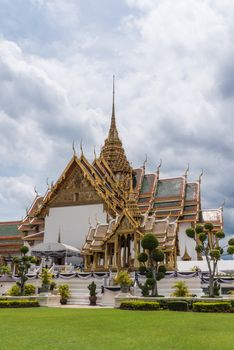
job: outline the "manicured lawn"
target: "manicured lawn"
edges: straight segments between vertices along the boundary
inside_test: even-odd
[[[137,311],[127,311],[111,309],[78,309],[37,308],[33,309],[0,309],[0,350],[58,350],[62,349],[67,350],[122,350],[126,349],[131,350],[202,350],[229,350],[234,349],[234,314],[208,314],[162,311],[149,312]]]

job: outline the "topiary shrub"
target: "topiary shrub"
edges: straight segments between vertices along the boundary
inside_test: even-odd
[[[34,307],[38,307],[40,306],[38,301],[36,300],[0,300],[0,308],[17,308]]]
[[[164,252],[159,249],[155,249],[158,247],[159,243],[156,237],[153,234],[149,233],[142,238],[141,245],[145,251],[138,255],[138,260],[140,263],[139,272],[146,275],[146,280],[144,284],[140,283],[137,278],[136,281],[138,286],[142,291],[143,296],[158,296],[157,281],[158,281],[165,277],[166,268],[163,263],[164,263],[165,257]]]
[[[34,285],[30,284],[26,284],[24,290],[25,297],[26,296],[28,296],[36,294],[36,287]]]
[[[167,306],[169,310],[174,311],[188,311],[188,303],[185,301],[168,301]]]
[[[137,301],[122,301],[120,305],[120,309],[131,310],[141,310],[148,311],[155,310],[159,310],[160,306],[161,305],[157,302],[153,302]]]
[[[20,294],[20,287],[18,285],[14,285],[7,291],[7,295],[14,296],[20,296],[21,292]]]
[[[232,308],[232,306],[230,302],[195,302],[193,305],[193,311],[200,312],[230,312]]]

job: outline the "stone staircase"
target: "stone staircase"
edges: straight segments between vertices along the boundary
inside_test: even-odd
[[[78,278],[66,279],[62,279],[60,278],[56,280],[57,286],[64,284],[68,284],[70,288],[71,296],[68,300],[68,305],[89,305],[89,294],[88,285],[94,281],[97,286],[97,305],[108,306],[114,306],[114,300],[115,296],[117,296],[119,292],[116,292],[105,290],[104,294],[101,293],[101,288],[104,284],[104,280],[96,278],[82,279]],[[178,278],[165,278],[158,282],[158,289],[159,295],[162,295],[166,297],[170,297],[173,292],[172,286],[179,281],[184,281],[188,286],[190,293],[198,296],[199,297],[203,294],[200,282],[200,278],[196,277],[190,278],[176,277]],[[133,296],[141,296],[141,290],[136,286],[130,289]],[[139,281],[144,284],[144,278],[139,277]],[[135,276],[131,276],[132,278]]]
[[[182,281],[186,283],[188,287],[191,294],[196,295],[199,297],[204,294],[201,287],[200,278],[196,277],[188,278],[178,277],[176,278],[165,278],[159,281],[158,284],[158,291],[159,295],[162,295],[166,297],[170,297],[173,292],[173,290],[172,286],[177,282]],[[136,285],[134,288],[134,295],[137,296],[141,296],[141,291]],[[144,283],[144,278],[139,278],[139,282]]]
[[[101,305],[102,296],[101,291],[101,287],[103,284],[103,279],[91,278],[85,280],[78,278],[66,279],[62,279],[60,278],[56,280],[57,286],[61,285],[62,284],[68,284],[70,289],[71,296],[68,300],[68,305],[89,305],[89,294],[88,285],[93,281],[96,283],[97,287],[97,305]]]

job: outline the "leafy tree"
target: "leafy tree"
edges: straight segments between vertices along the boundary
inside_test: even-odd
[[[141,242],[141,245],[145,252],[140,253],[138,257],[138,261],[140,262],[140,266],[139,271],[146,274],[146,279],[144,286],[138,282],[138,286],[141,288],[143,296],[148,296],[151,290],[151,296],[153,297],[158,295],[157,282],[158,281],[165,277],[166,268],[163,263],[164,263],[164,252],[157,248],[159,244],[158,241],[154,235],[149,233],[144,236]]]
[[[18,257],[14,258],[14,262],[17,264],[18,268],[18,274],[20,278],[20,280],[16,282],[20,289],[20,295],[24,295],[25,293],[25,284],[28,279],[27,276],[28,269],[30,268],[32,263],[35,263],[35,258],[31,256],[27,256],[26,254],[27,254],[29,250],[28,247],[24,246],[20,249],[21,255],[21,257]]]
[[[209,296],[214,297],[217,289],[215,283],[214,279],[218,262],[223,254],[223,250],[219,244],[221,239],[225,237],[224,231],[215,231],[212,223],[205,223],[204,226],[198,225],[194,228],[188,228],[186,231],[187,236],[195,240],[196,244],[196,251],[200,254],[204,255],[206,260],[209,272]]]

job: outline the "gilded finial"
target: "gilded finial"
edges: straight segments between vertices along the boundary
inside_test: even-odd
[[[115,75],[113,75],[113,87],[112,92],[113,96],[112,103],[112,117],[115,117]]]
[[[159,177],[159,175],[160,169],[162,165],[162,159],[160,159],[160,162],[158,166],[157,167],[157,173]]]
[[[201,179],[204,173],[203,171],[203,167],[201,170],[201,172],[199,176],[199,183],[201,183]]]
[[[147,154],[145,154],[145,159],[143,163],[143,167],[144,171],[147,163],[148,158],[147,160]]]
[[[75,145],[75,141],[73,140],[72,146],[73,152],[74,157],[76,154]]]
[[[94,155],[95,161],[97,159],[96,150],[94,145]]]
[[[190,169],[189,164],[188,162],[187,168],[186,168],[184,176],[187,177],[189,171]]]

